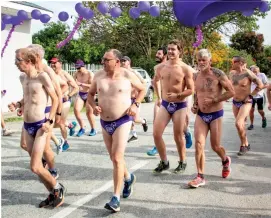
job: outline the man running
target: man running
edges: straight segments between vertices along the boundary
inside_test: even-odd
[[[2,136],[8,136],[12,135],[13,132],[10,130],[6,128],[6,126],[3,115],[2,110],[1,112],[1,124],[2,132]],[[6,90],[1,90],[1,98],[6,94]]]
[[[85,63],[81,60],[77,60],[76,64],[75,62],[75,67],[77,70],[74,76],[74,79],[79,87],[79,92],[75,100],[74,107],[74,113],[77,120],[80,126],[80,130],[78,131],[77,136],[79,137],[85,134],[85,128],[83,120],[82,119],[80,113],[85,104],[86,110],[86,115],[90,124],[91,128],[91,130],[89,134],[89,136],[93,136],[97,134],[97,132],[95,129],[95,118],[94,116],[92,107],[87,103],[87,98],[88,92],[92,82],[94,75],[93,73],[88,71],[85,67]],[[73,135],[72,128],[70,132],[70,135]]]
[[[264,87],[262,83],[255,74],[245,67],[246,65],[246,61],[243,57],[235,56],[232,60],[232,69],[229,76],[234,88],[235,94],[233,97],[233,113],[236,119],[235,123],[241,143],[239,152],[237,153],[239,156],[243,155],[250,150],[250,145],[247,138],[245,127],[245,120],[247,116],[248,116],[252,106],[252,100],[255,95]],[[251,93],[251,86],[252,82],[256,84],[255,90]]]
[[[135,126],[134,123],[137,124],[141,124],[145,133],[146,131],[147,133],[148,127],[146,119],[141,118],[140,115],[140,105],[139,107],[136,114],[134,118],[134,122],[132,123],[131,132],[132,136],[131,137],[128,141],[128,143],[133,141],[137,141],[138,139],[137,134],[135,130]],[[139,72],[137,72],[131,68],[131,59],[127,56],[123,56],[122,60],[121,61],[121,66],[133,72],[139,79],[144,86],[145,88],[146,86],[146,82]],[[136,89],[132,89],[131,98],[131,103],[133,104],[138,94],[137,90]]]
[[[169,42],[167,49],[167,55],[169,60],[163,64],[158,65],[154,79],[154,83],[156,90],[161,80],[162,102],[159,110],[154,122],[154,129],[153,131],[154,141],[160,156],[161,160],[157,168],[154,169],[154,173],[160,173],[165,170],[169,169],[169,163],[166,152],[166,147],[162,136],[165,129],[171,118],[173,122],[174,140],[175,140],[179,156],[179,163],[177,167],[174,171],[176,173],[184,173],[187,164],[186,159],[186,149],[183,134],[186,125],[187,107],[186,98],[192,94],[194,89],[193,76],[193,69],[180,60],[180,55],[182,55],[182,46],[178,40],[173,40]]]
[[[135,175],[128,172],[124,159],[124,152],[126,147],[130,129],[133,118],[136,114],[141,101],[143,100],[145,93],[145,88],[136,75],[130,71],[124,68],[121,68],[121,64],[122,56],[121,52],[115,49],[111,49],[104,53],[102,60],[102,64],[104,65],[104,69],[97,72],[95,76],[89,91],[88,100],[90,104],[94,109],[94,113],[96,116],[100,115],[102,128],[103,138],[110,156],[113,166],[114,194],[109,203],[106,203],[105,208],[114,211],[120,211],[120,193],[124,177],[124,180],[123,198],[127,198],[132,194],[133,188],[133,184],[135,183],[136,179]],[[138,91],[137,97],[131,106],[131,97],[132,87]],[[96,92],[98,92],[99,98],[99,104],[97,107],[94,99]]]
[[[226,178],[230,175],[231,169],[230,170],[231,158],[227,156],[224,147],[221,146],[222,124],[222,120],[224,112],[223,109],[223,101],[227,100],[234,96],[234,91],[231,83],[225,73],[218,69],[211,67],[211,53],[206,49],[201,49],[197,55],[197,60],[199,71],[194,77],[195,81],[195,98],[192,110],[193,114],[197,114],[194,126],[195,140],[195,157],[197,169],[197,177],[187,184],[194,188],[205,185],[204,173],[205,163],[205,154],[204,149],[207,136],[210,130],[210,140],[212,149],[214,150],[221,159],[223,167],[222,170],[222,177]],[[225,92],[222,92],[224,88]]]
[[[58,99],[50,78],[46,72],[38,72],[35,66],[37,63],[36,54],[27,48],[16,50],[15,63],[19,70],[26,74],[21,74],[20,79],[23,89],[23,93],[24,97],[23,101],[24,109],[24,128],[23,130],[25,137],[28,152],[31,158],[30,165],[32,172],[38,175],[41,180],[50,193],[47,199],[43,201],[39,204],[39,207],[47,207],[49,206],[58,207],[64,203],[64,195],[65,189],[63,185],[57,182],[55,178],[44,168],[41,161],[46,143],[47,135],[51,128],[58,104]],[[51,98],[52,102],[51,110],[48,119],[45,118],[45,110],[48,98]]]
[[[252,103],[252,107],[250,111],[250,121],[251,123],[249,127],[248,126],[248,130],[253,130],[254,128],[254,114],[255,106],[257,103],[257,107],[258,111],[262,118],[262,128],[266,128],[267,124],[267,120],[266,119],[264,109],[264,89],[268,87],[268,80],[265,74],[260,72],[260,71],[259,67],[255,66],[251,66],[250,69],[259,79],[263,84],[264,86],[262,90],[258,92],[254,97],[253,95]],[[251,85],[251,92],[253,92],[256,87],[256,85],[257,84],[253,83]]]
[[[61,118],[59,124],[55,124],[54,128],[58,127],[60,128],[62,137],[62,138],[59,140],[65,142],[63,143],[59,142],[58,151],[58,153],[63,151],[67,151],[70,147],[67,141],[67,131],[66,126],[68,126],[66,123],[69,111],[71,104],[71,97],[78,93],[79,89],[79,88],[72,76],[68,73],[62,69],[62,62],[59,58],[55,57],[53,57],[50,61],[51,66],[52,68],[55,72],[59,81],[61,88],[63,97],[62,101],[63,103],[62,110],[60,114]],[[54,135],[53,137],[52,135],[54,141],[58,141],[57,140]]]

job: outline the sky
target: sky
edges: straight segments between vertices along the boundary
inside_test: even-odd
[[[66,11],[70,16],[70,18],[73,14],[73,19],[67,19],[69,20],[65,22],[70,26],[71,31],[72,30],[74,21],[74,16],[78,15],[77,14],[74,8],[77,2],[75,1],[43,1],[39,1],[35,2],[34,3],[50,10],[54,12],[54,17],[50,20],[55,21],[55,22],[59,20],[58,17],[59,12],[64,11]],[[270,28],[271,24],[271,10],[266,17],[265,19],[259,19],[258,24],[260,28],[257,32],[261,33],[263,34],[265,39],[264,44],[267,45],[271,45],[271,32]],[[32,23],[32,28],[31,30],[32,34],[33,34],[44,28],[43,24],[39,21],[33,20]],[[229,44],[229,40],[228,38],[224,38],[225,42]]]

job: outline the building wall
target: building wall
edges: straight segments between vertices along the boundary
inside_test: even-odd
[[[3,58],[1,58],[1,90],[7,90],[6,95],[2,99],[2,103],[1,105],[3,113],[8,111],[7,105],[14,100],[15,102],[21,99],[23,95],[22,88],[19,79],[20,72],[15,65],[15,51],[20,48],[26,47],[32,43],[32,37],[30,33],[31,24],[31,20],[27,21],[23,21],[25,22],[21,25],[17,26],[15,30],[12,35],[4,54]],[[5,30],[1,31],[1,47],[3,48],[5,42],[9,32],[11,25],[7,25]]]

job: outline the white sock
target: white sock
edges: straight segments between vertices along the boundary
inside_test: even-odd
[[[135,130],[132,130],[132,135],[136,137],[137,137],[137,134]]]
[[[128,171],[128,174],[126,178],[125,176],[125,181],[127,182],[131,180],[131,175]]]
[[[61,187],[59,183],[57,182],[55,186],[54,185],[54,189],[60,189]]]
[[[120,195],[113,194],[115,195],[112,196],[115,196],[118,200],[119,202],[120,200]]]
[[[141,123],[144,124],[146,123],[146,120],[142,118],[141,119]]]

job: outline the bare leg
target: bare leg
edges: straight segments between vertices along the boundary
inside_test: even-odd
[[[55,166],[54,158],[54,154],[50,145],[50,141],[52,132],[49,132],[46,139],[46,143],[43,156],[44,156],[45,159],[48,165],[49,169],[53,169]]]
[[[89,122],[92,129],[95,129],[96,128],[95,117],[93,113],[93,109],[86,101],[86,114]]]
[[[65,140],[67,140],[67,135],[66,122],[68,115],[70,107],[70,103],[71,104],[68,100],[67,102],[63,103],[62,114],[60,123],[60,127],[62,136],[64,139]]]
[[[255,124],[254,123],[254,108],[251,108],[250,113],[249,113],[251,125]]]
[[[2,129],[5,129],[6,128],[3,116],[2,111],[1,114],[1,125]]]
[[[56,145],[60,144],[59,143],[59,140],[58,140],[53,132],[51,134],[51,138],[55,144]]]
[[[28,151],[25,138],[24,129],[22,126],[21,138],[20,143],[21,148],[26,151],[28,152]]]
[[[82,109],[84,106],[84,102],[79,95],[78,97],[77,95],[74,105],[74,114],[80,126],[80,128],[84,128],[84,124],[80,113]]]

